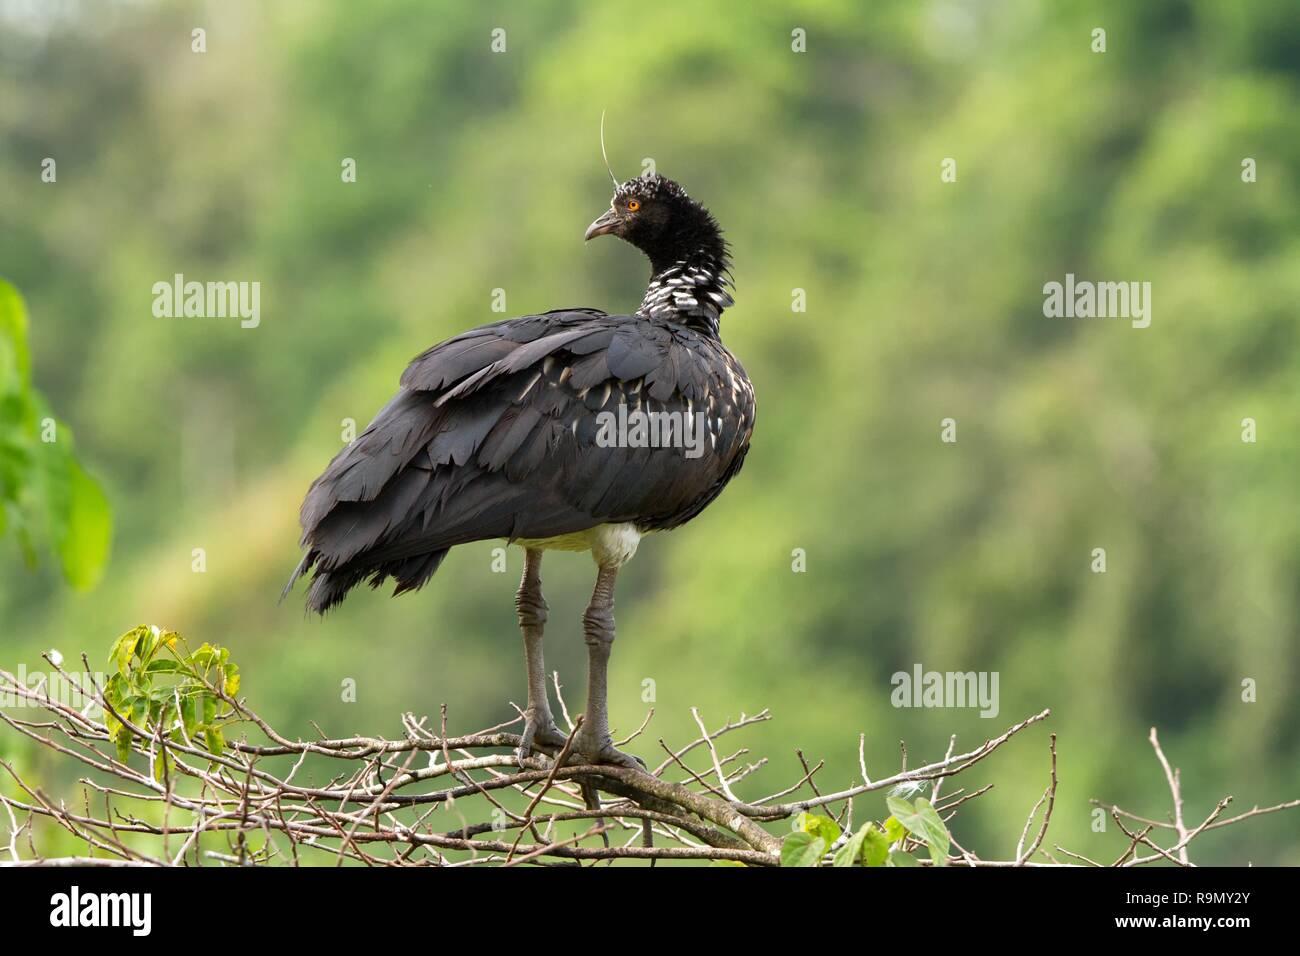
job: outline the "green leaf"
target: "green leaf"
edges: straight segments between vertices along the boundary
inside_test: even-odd
[[[951,837],[944,822],[932,804],[925,797],[919,797],[915,804],[918,814],[924,822],[921,832],[924,832],[924,839],[930,850],[931,858],[936,865],[947,866]]]
[[[137,654],[141,661],[146,664],[152,660],[160,638],[160,633],[156,628],[150,627],[146,631],[137,647]]]
[[[782,843],[781,852],[781,867],[816,867],[826,851],[827,845],[824,839],[801,830],[789,834]]]
[[[98,484],[88,476],[75,459],[68,457],[69,476],[67,513],[57,525],[56,545],[65,576],[70,584],[78,590],[89,590],[97,584],[101,577],[110,551],[112,532],[112,519],[107,499]]]
[[[130,714],[126,715],[131,723],[142,732],[148,732],[148,711],[149,703],[148,699],[142,696],[133,696],[126,701],[130,707]]]
[[[870,823],[866,829],[866,837],[863,844],[860,855],[863,864],[868,867],[879,867],[884,866],[889,855],[890,841],[886,834]]]
[[[863,844],[867,837],[868,831],[873,828],[871,823],[866,823],[856,833],[845,842],[835,854],[833,861],[833,867],[849,867],[857,865]]]
[[[906,827],[895,817],[891,816],[885,820],[883,825],[886,839],[889,845],[897,843],[906,838],[908,834]]]
[[[922,841],[929,847],[931,856],[936,865],[946,865],[950,839],[947,829],[937,812],[926,798],[919,796],[914,806],[899,798],[891,797],[887,801],[890,810],[915,838]]]
[[[131,660],[141,639],[150,632],[146,626],[141,625],[122,635],[114,645],[110,655],[110,661],[115,664],[120,675],[124,677],[128,674]]]
[[[121,762],[126,762],[130,752],[129,737],[123,724],[109,712],[105,711],[104,722],[111,741],[115,744],[118,757]]]
[[[196,731],[198,723],[198,702],[196,697],[192,695],[181,696],[180,709],[180,715],[186,736],[192,739]]]
[[[116,710],[125,696],[128,688],[128,683],[121,673],[114,673],[109,678],[104,690],[104,695],[109,704]]]
[[[224,736],[220,728],[208,726],[204,731],[206,742],[209,752],[215,755],[219,755],[223,750],[225,746]]]
[[[837,867],[857,866],[878,867],[883,866],[889,854],[889,841],[885,834],[874,823],[868,822],[861,827],[835,854],[833,865]]]
[[[164,782],[164,775],[165,771],[169,773],[174,765],[173,760],[169,751],[164,750],[161,755],[156,755],[154,761],[154,779],[160,784]]]
[[[196,668],[208,668],[217,662],[218,658],[218,652],[213,646],[205,642],[190,655],[190,661]]]
[[[0,278],[0,357],[7,358],[20,387],[26,388],[30,380],[30,358],[27,339],[28,319],[24,302],[14,285]],[[0,382],[4,382],[4,368],[0,367]]]
[[[916,811],[912,804],[902,798],[894,796],[889,796],[886,800],[887,805],[891,813],[904,827],[908,827],[908,820],[916,815]]]
[[[127,763],[131,753],[131,735],[129,730],[123,725],[118,723],[114,741],[116,745],[118,760],[122,763]]]
[[[834,844],[841,834],[841,828],[830,818],[819,814],[801,813],[796,820],[797,829],[823,839],[828,847]]]
[[[900,851],[895,851],[889,854],[887,866],[900,867],[916,867],[920,865],[914,857],[907,853]]]

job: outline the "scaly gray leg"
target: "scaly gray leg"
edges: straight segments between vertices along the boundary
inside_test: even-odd
[[[600,566],[592,597],[583,618],[585,641],[588,647],[589,663],[587,704],[583,724],[574,738],[574,749],[590,762],[612,764],[643,770],[646,766],[640,759],[617,750],[613,745],[609,731],[607,705],[607,667],[615,631],[613,612],[614,594],[617,566]]]
[[[530,756],[535,743],[546,747],[559,748],[565,743],[566,737],[555,724],[549,706],[546,687],[546,672],[543,656],[543,632],[548,609],[541,590],[540,571],[542,551],[525,549],[525,568],[515,601],[520,626],[524,640],[527,669],[527,707],[525,713],[525,725],[518,754],[521,759]]]

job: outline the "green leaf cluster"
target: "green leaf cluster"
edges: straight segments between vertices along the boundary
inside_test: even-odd
[[[840,844],[833,857],[833,867],[917,866],[917,860],[904,848],[910,842],[927,846],[933,865],[946,866],[951,839],[945,824],[931,803],[924,796],[911,803],[899,797],[889,797],[886,802],[891,815],[881,823],[867,822]],[[817,867],[842,834],[841,827],[828,817],[805,813],[796,818],[794,831],[782,841],[781,865],[793,867]]]
[[[134,732],[122,722],[126,721],[155,741],[169,740],[180,745],[200,745],[216,756],[226,747],[224,727],[240,718],[232,702],[240,688],[239,667],[229,659],[228,649],[206,643],[191,652],[177,632],[141,625],[122,635],[114,644],[108,659],[113,669],[104,691],[109,707],[104,719],[120,761],[129,760]],[[161,759],[155,757],[154,774],[160,781],[173,763],[164,745]]]

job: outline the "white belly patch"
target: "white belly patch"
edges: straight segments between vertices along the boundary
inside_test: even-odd
[[[516,543],[527,549],[572,551],[576,552],[590,551],[598,566],[620,566],[632,558],[636,552],[641,536],[640,532],[630,523],[600,525],[594,528],[570,534],[540,539],[516,539]]]

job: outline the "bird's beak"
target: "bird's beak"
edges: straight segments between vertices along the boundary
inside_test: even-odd
[[[584,241],[588,241],[595,237],[612,233],[621,226],[622,221],[612,207],[588,226],[584,236]]]

